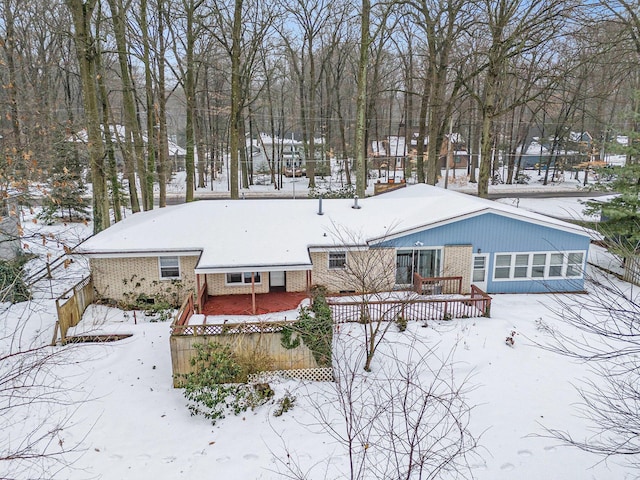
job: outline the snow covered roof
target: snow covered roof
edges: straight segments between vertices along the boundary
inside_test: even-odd
[[[109,130],[111,133],[111,138],[113,142],[124,142],[126,135],[126,130],[124,125],[116,124],[118,125],[109,125]],[[88,143],[88,134],[86,129],[82,129],[69,137],[67,141],[78,143]],[[172,156],[186,156],[186,150],[169,139],[167,140],[169,153]],[[147,134],[142,134],[142,139],[145,144],[149,143]],[[103,124],[101,127],[103,138],[105,129]]]
[[[135,214],[89,239],[78,248],[77,252],[102,257],[185,254],[201,255],[195,273],[209,273],[250,270],[258,271],[307,269],[311,267],[309,248],[333,248],[346,244],[363,245],[448,223],[472,216],[491,212],[588,236],[585,230],[573,224],[491,201],[423,184],[419,184],[382,195],[359,200],[360,209],[353,208],[353,199],[323,199],[323,215],[318,214],[319,201],[314,199],[293,200],[271,199],[249,200],[204,200]],[[346,235],[350,241],[339,240]]]

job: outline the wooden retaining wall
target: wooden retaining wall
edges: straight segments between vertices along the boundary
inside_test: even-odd
[[[95,294],[91,277],[87,277],[61,295],[56,301],[56,306],[58,318],[55,327],[52,343],[53,346],[57,343],[58,333],[62,342],[65,343],[68,329],[77,325],[81,319],[84,312],[88,306],[94,302],[95,298]]]
[[[310,349],[301,342],[299,346],[293,349],[285,349],[281,343],[281,331],[285,322],[274,324],[270,322],[260,323],[224,324],[224,333],[211,333],[211,329],[203,336],[205,326],[197,325],[187,326],[187,334],[176,334],[176,326],[174,325],[170,341],[171,356],[174,379],[174,387],[181,387],[181,376],[192,371],[191,359],[196,353],[194,345],[200,343],[213,342],[230,346],[233,353],[240,357],[246,357],[255,359],[256,366],[265,371],[282,370],[314,369],[319,367]],[[215,328],[216,332],[222,332],[222,329]]]

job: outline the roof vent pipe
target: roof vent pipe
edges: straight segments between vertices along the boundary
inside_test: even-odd
[[[361,207],[358,203],[358,199],[359,199],[357,195],[355,195],[354,198],[354,203],[352,207],[354,209],[360,209]]]
[[[319,215],[323,215],[324,214],[322,204],[322,198],[320,195],[319,199],[318,210],[317,214]]]

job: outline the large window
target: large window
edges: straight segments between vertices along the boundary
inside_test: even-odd
[[[252,272],[235,272],[233,273],[226,273],[226,284],[230,285],[235,284],[252,284]],[[254,272],[254,281],[257,285],[261,283],[261,276],[260,272]]]
[[[180,278],[180,266],[179,257],[175,256],[170,257],[159,257],[160,279],[175,279]]]
[[[573,278],[582,277],[584,256],[584,252],[536,252],[534,253],[500,253],[495,255],[494,276],[494,281],[540,279]]]
[[[328,259],[328,269],[344,269],[346,265],[346,252],[330,252]]]
[[[441,249],[420,249],[404,250],[397,250],[396,259],[396,284],[401,285],[408,285],[413,284],[413,277],[414,273],[418,273],[421,277],[436,277],[440,275],[441,255]]]

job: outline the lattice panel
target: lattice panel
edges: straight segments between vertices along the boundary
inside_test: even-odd
[[[288,379],[294,379],[308,381],[334,381],[333,372],[332,368],[328,367],[322,368],[300,369],[268,371],[248,375],[248,383],[267,383],[281,378]]]

